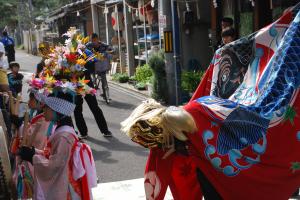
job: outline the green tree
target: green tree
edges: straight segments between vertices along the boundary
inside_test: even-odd
[[[26,25],[27,25],[31,22],[29,12],[29,1],[27,0],[19,1],[21,0],[0,0],[0,28],[4,28],[5,26],[9,26],[10,28],[14,28],[18,25],[18,20],[22,20],[22,22]],[[68,3],[72,2],[72,0],[46,0],[48,1],[42,0],[31,0],[32,2],[32,17],[34,20],[38,17],[40,16],[45,17],[55,10],[59,8]],[[20,12],[18,11],[18,7],[21,3],[19,2],[23,2],[24,6],[20,9],[24,9],[21,16]],[[32,22],[35,23],[35,21]]]
[[[5,26],[9,24],[9,25],[16,26],[17,22],[18,22],[17,9],[17,1],[15,0],[0,0],[0,27],[2,30]]]
[[[33,8],[33,15],[35,18],[39,16],[41,16],[46,17],[49,13],[50,12],[56,10],[56,9],[65,5],[73,1],[69,0],[46,0],[48,1],[42,0],[32,0]]]

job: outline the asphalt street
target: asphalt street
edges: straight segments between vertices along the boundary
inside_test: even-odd
[[[139,146],[134,143],[124,134],[120,132],[120,122],[127,118],[134,108],[139,105],[144,98],[140,96],[119,88],[117,86],[109,85],[111,98],[112,100],[108,106],[98,94],[98,104],[103,111],[107,121],[110,130],[113,134],[113,138],[107,138],[103,137],[86,102],[83,108],[84,112],[83,114],[87,124],[89,136],[86,141],[92,149],[97,169],[97,173],[101,183],[103,183],[141,178],[144,176],[144,169],[148,153],[148,150]],[[25,75],[25,81],[29,79],[35,70],[36,64],[40,61],[40,57],[30,55],[23,51],[17,51],[16,57],[16,61],[20,63],[21,67],[20,71]],[[28,99],[27,91],[28,85],[24,82],[23,93],[24,100]]]

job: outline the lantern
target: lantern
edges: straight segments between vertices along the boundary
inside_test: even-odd
[[[123,13],[119,12],[112,12],[111,16],[112,24],[112,28],[116,31],[118,31],[118,27],[119,25],[119,30],[122,30],[120,31],[124,30],[124,17]]]
[[[147,12],[153,10],[153,6],[152,8],[151,4],[147,3],[146,0],[139,0],[138,3],[139,17],[140,21],[144,21],[145,20],[145,16]],[[145,8],[144,6],[145,4]],[[147,19],[146,20],[147,22]]]

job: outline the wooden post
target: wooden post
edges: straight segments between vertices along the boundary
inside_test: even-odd
[[[28,139],[28,134],[27,132],[29,127],[28,123],[29,125],[29,114],[26,110],[24,117],[24,122],[22,134],[23,138],[22,145],[25,146],[29,145],[28,143],[29,137]]]
[[[8,92],[9,96],[9,109],[12,114],[14,113],[14,108],[15,110],[14,105],[14,98],[11,91]]]
[[[273,19],[272,18],[272,11],[270,7],[271,6],[269,1],[255,1],[254,14],[255,23],[254,24],[255,31],[260,29],[271,23]]]
[[[221,29],[222,11],[222,4],[220,1],[217,8],[214,7],[212,0],[210,4],[211,14],[211,33],[212,46],[215,47],[217,47],[218,43],[221,39]],[[213,52],[211,53],[214,53],[215,49],[213,48]]]

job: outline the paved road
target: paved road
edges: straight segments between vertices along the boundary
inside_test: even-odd
[[[127,91],[122,90],[116,87],[110,86],[110,90],[112,101],[110,105],[106,105],[104,101],[100,98],[98,98],[98,102],[104,113],[110,129],[113,134],[113,138],[104,138],[98,129],[92,114],[85,102],[84,105],[84,116],[86,120],[89,131],[89,137],[86,142],[91,146],[95,160],[98,174],[101,183],[134,179],[143,177],[144,168],[148,152],[147,150],[132,143],[128,137],[120,132],[120,122],[130,115],[131,111],[145,98],[133,95]],[[17,51],[16,60],[21,64],[21,70],[27,79],[31,77],[31,73],[35,71],[36,64],[40,61],[39,57],[26,54],[24,51]],[[26,91],[26,87],[23,87],[23,93],[24,99],[27,99]]]

